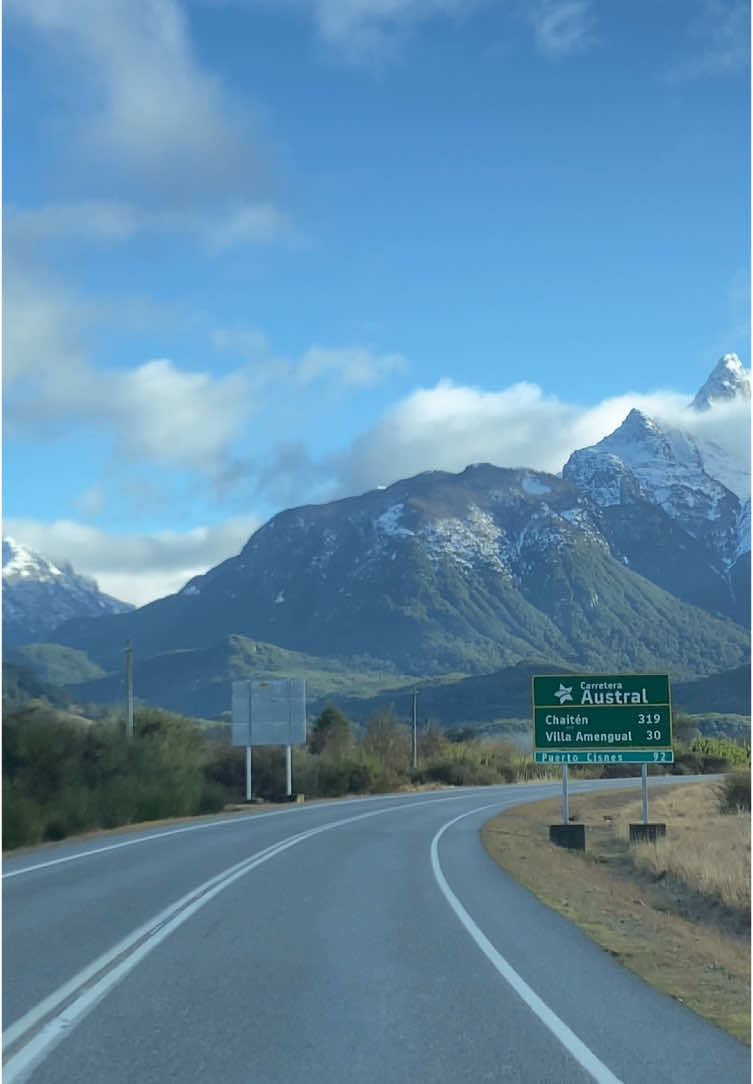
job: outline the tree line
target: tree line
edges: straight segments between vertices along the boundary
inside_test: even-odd
[[[122,722],[107,714],[93,721],[69,716],[37,702],[7,711],[3,725],[3,847],[7,849],[56,840],[87,831],[168,818],[216,813],[243,800],[245,793],[245,750],[230,745],[227,725],[202,726],[195,720],[156,708],[140,708],[134,713],[134,740],[126,739]],[[559,777],[559,769],[534,764],[532,758],[509,740],[481,740],[470,726],[447,731],[431,724],[418,729],[416,763],[414,767],[411,730],[389,709],[374,714],[364,729],[359,731],[337,707],[328,705],[313,722],[306,745],[293,748],[293,788],[308,797],[388,793],[424,785],[483,785]],[[726,771],[733,767],[749,771],[750,748],[724,739],[701,738],[676,720],[676,772]],[[274,801],[285,793],[285,764],[280,748],[256,747],[253,753],[254,795]],[[617,775],[615,765],[571,769],[578,775]],[[620,766],[619,774],[638,774],[640,766]]]

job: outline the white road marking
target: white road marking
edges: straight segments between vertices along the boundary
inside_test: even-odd
[[[556,1038],[598,1084],[623,1084],[533,990],[502,956],[472,919],[450,887],[441,868],[438,855],[438,842],[447,829],[462,819],[501,804],[497,802],[485,805],[457,816],[441,827],[432,840],[430,851],[432,869],[440,889],[454,912],[466,930],[498,972]]]
[[[95,855],[149,842],[179,834],[204,830],[211,828],[230,825],[237,825],[269,817],[309,811],[313,808],[329,806],[335,803],[322,803],[297,806],[286,809],[246,815],[198,824],[157,832],[137,838],[91,849],[66,856],[7,871],[2,874],[3,880],[42,869],[90,857]],[[416,800],[421,801],[422,797],[406,795],[379,795],[374,797],[342,799],[337,801],[338,806],[360,802],[403,799],[405,804],[415,804]]]
[[[353,816],[312,828],[270,846],[223,871],[174,902],[84,969],[3,1032],[3,1048],[20,1043],[24,1043],[3,1065],[3,1084],[22,1084],[33,1070],[113,988],[167,937],[228,886],[260,865],[295,845],[334,828],[412,807],[468,799],[468,793],[411,802]]]

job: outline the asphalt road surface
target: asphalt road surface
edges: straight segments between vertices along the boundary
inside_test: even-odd
[[[508,1084],[739,1084],[750,1079],[750,1051],[669,998],[655,992],[502,872],[485,854],[478,833],[483,822],[508,805],[558,794],[558,784],[464,789],[293,807],[269,814],[243,815],[57,846],[9,858],[3,866],[3,1081],[42,1084],[216,1084],[434,1084],[493,1081]],[[571,783],[571,793],[593,788],[594,783]]]

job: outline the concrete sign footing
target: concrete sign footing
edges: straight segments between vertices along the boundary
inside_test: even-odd
[[[629,839],[630,843],[644,842],[651,842],[656,843],[658,839],[666,837],[666,824],[662,823],[631,823],[629,826]]]
[[[549,839],[551,843],[565,848],[585,851],[585,824],[556,824],[549,827]]]

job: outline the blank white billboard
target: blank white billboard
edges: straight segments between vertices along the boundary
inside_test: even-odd
[[[305,679],[272,679],[233,682],[232,711],[232,745],[284,745],[305,744],[306,738]]]

